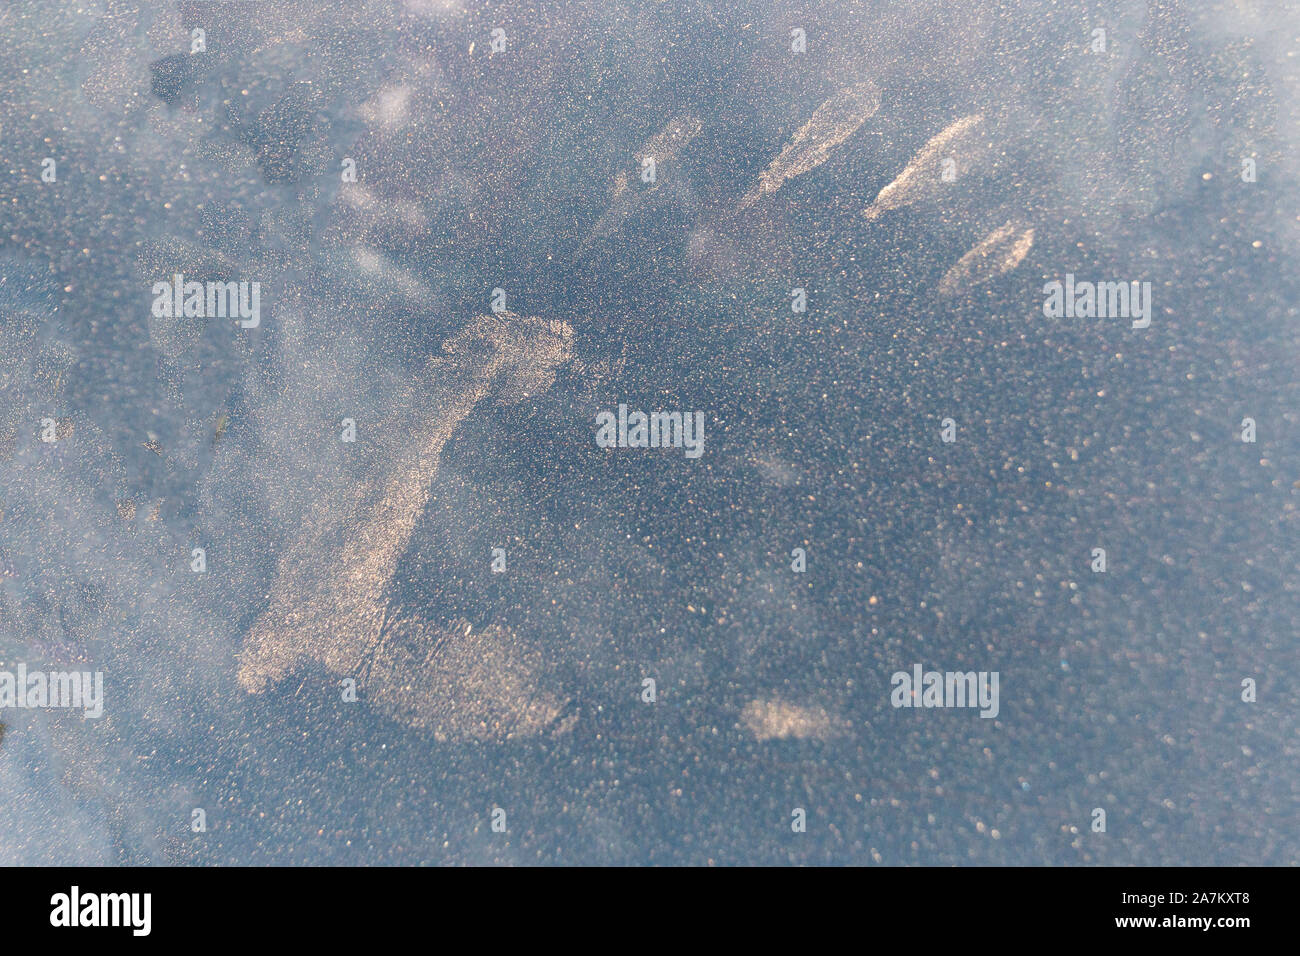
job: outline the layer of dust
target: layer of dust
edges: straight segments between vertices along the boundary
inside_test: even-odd
[[[739,203],[738,210],[746,209],[762,197],[777,192],[785,182],[818,167],[829,159],[834,150],[850,138],[880,108],[881,92],[873,83],[864,82],[844,88],[821,104],[806,123],[797,131],[783,150],[764,171]]]
[[[464,654],[450,651],[464,641],[447,642],[443,633],[417,634],[416,650],[377,652],[388,612],[386,592],[420,514],[427,504],[444,446],[457,427],[490,392],[505,401],[539,392],[553,384],[556,369],[568,360],[572,333],[568,324],[506,314],[480,317],[445,345],[444,356],[432,365],[432,387],[414,389],[386,426],[377,430],[364,478],[335,493],[319,496],[299,535],[280,560],[268,607],[251,629],[241,654],[238,680],[249,692],[260,693],[307,658],[340,675],[360,675],[369,666],[368,694],[392,712],[476,737],[481,726],[513,727],[517,731],[543,727],[552,708],[517,695],[509,688],[528,684],[526,663],[502,649],[510,643],[489,633],[473,639]],[[469,707],[469,684],[487,684],[489,673],[496,689]],[[460,665],[475,662],[468,675]]]
[[[984,138],[983,117],[977,113],[955,121],[928,141],[895,179],[885,186],[864,213],[868,220],[875,220],[886,212],[899,209],[936,194],[951,183],[945,183],[942,178],[944,159],[954,160],[956,177],[960,179],[988,152],[988,145]]]
[[[656,181],[662,180],[669,167],[677,160],[683,149],[703,130],[699,117],[685,114],[671,120],[664,128],[646,141],[634,154],[638,176],[643,159],[650,157],[654,159],[656,168]],[[643,200],[644,191],[631,189],[631,175],[625,170],[617,174],[610,189],[609,206],[582,242],[578,251],[583,252],[595,242],[606,239],[615,234],[626,219],[630,217]]]
[[[952,295],[971,285],[986,282],[1015,268],[1021,263],[1032,247],[1035,231],[1032,227],[1024,228],[1010,221],[991,233],[961,257],[957,263],[947,271],[940,283],[939,289],[942,295]]]
[[[779,739],[827,739],[846,730],[844,722],[835,718],[819,707],[805,707],[774,699],[750,701],[742,712],[742,723],[760,741]]]
[[[430,732],[440,741],[451,739],[500,740],[539,733],[559,721],[565,701],[540,686],[541,659],[537,649],[507,629],[491,626],[477,633],[463,619],[445,627],[434,627],[418,616],[403,616],[386,621],[381,644],[370,659],[366,687],[370,703],[412,727]],[[557,733],[568,726],[556,726]]]

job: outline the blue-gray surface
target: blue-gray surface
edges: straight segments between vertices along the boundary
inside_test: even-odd
[[[1296,5],[1268,0],[717,2],[326,0],[6,2],[0,9],[0,667],[103,672],[104,717],[57,708],[0,710],[0,863],[472,863],[1295,864],[1300,841],[1297,717],[1297,288],[1300,59]],[[351,593],[335,548],[302,545],[302,531],[365,481],[391,480],[407,434],[447,426],[446,443],[417,469],[413,525],[363,611],[278,632],[274,595]],[[498,287],[514,320],[573,331],[563,364],[525,391],[484,371],[484,395],[463,397],[493,345],[447,360],[444,345],[488,316]],[[152,315],[152,287],[174,276],[261,283],[261,325]],[[705,452],[597,447],[596,414],[619,407],[705,412]],[[892,706],[891,675],[924,668],[1000,674],[999,713]],[[1065,278],[1151,283],[1151,319],[1045,316],[1045,284]],[[774,161],[826,100],[861,104],[880,95],[817,153]],[[1030,244],[1015,254],[962,257],[1006,223]],[[935,138],[954,175],[936,179],[927,165],[876,199]],[[379,640],[362,653],[336,649],[348,627]],[[260,682],[260,662],[290,651],[296,660]],[[969,116],[974,133],[942,137]]]

